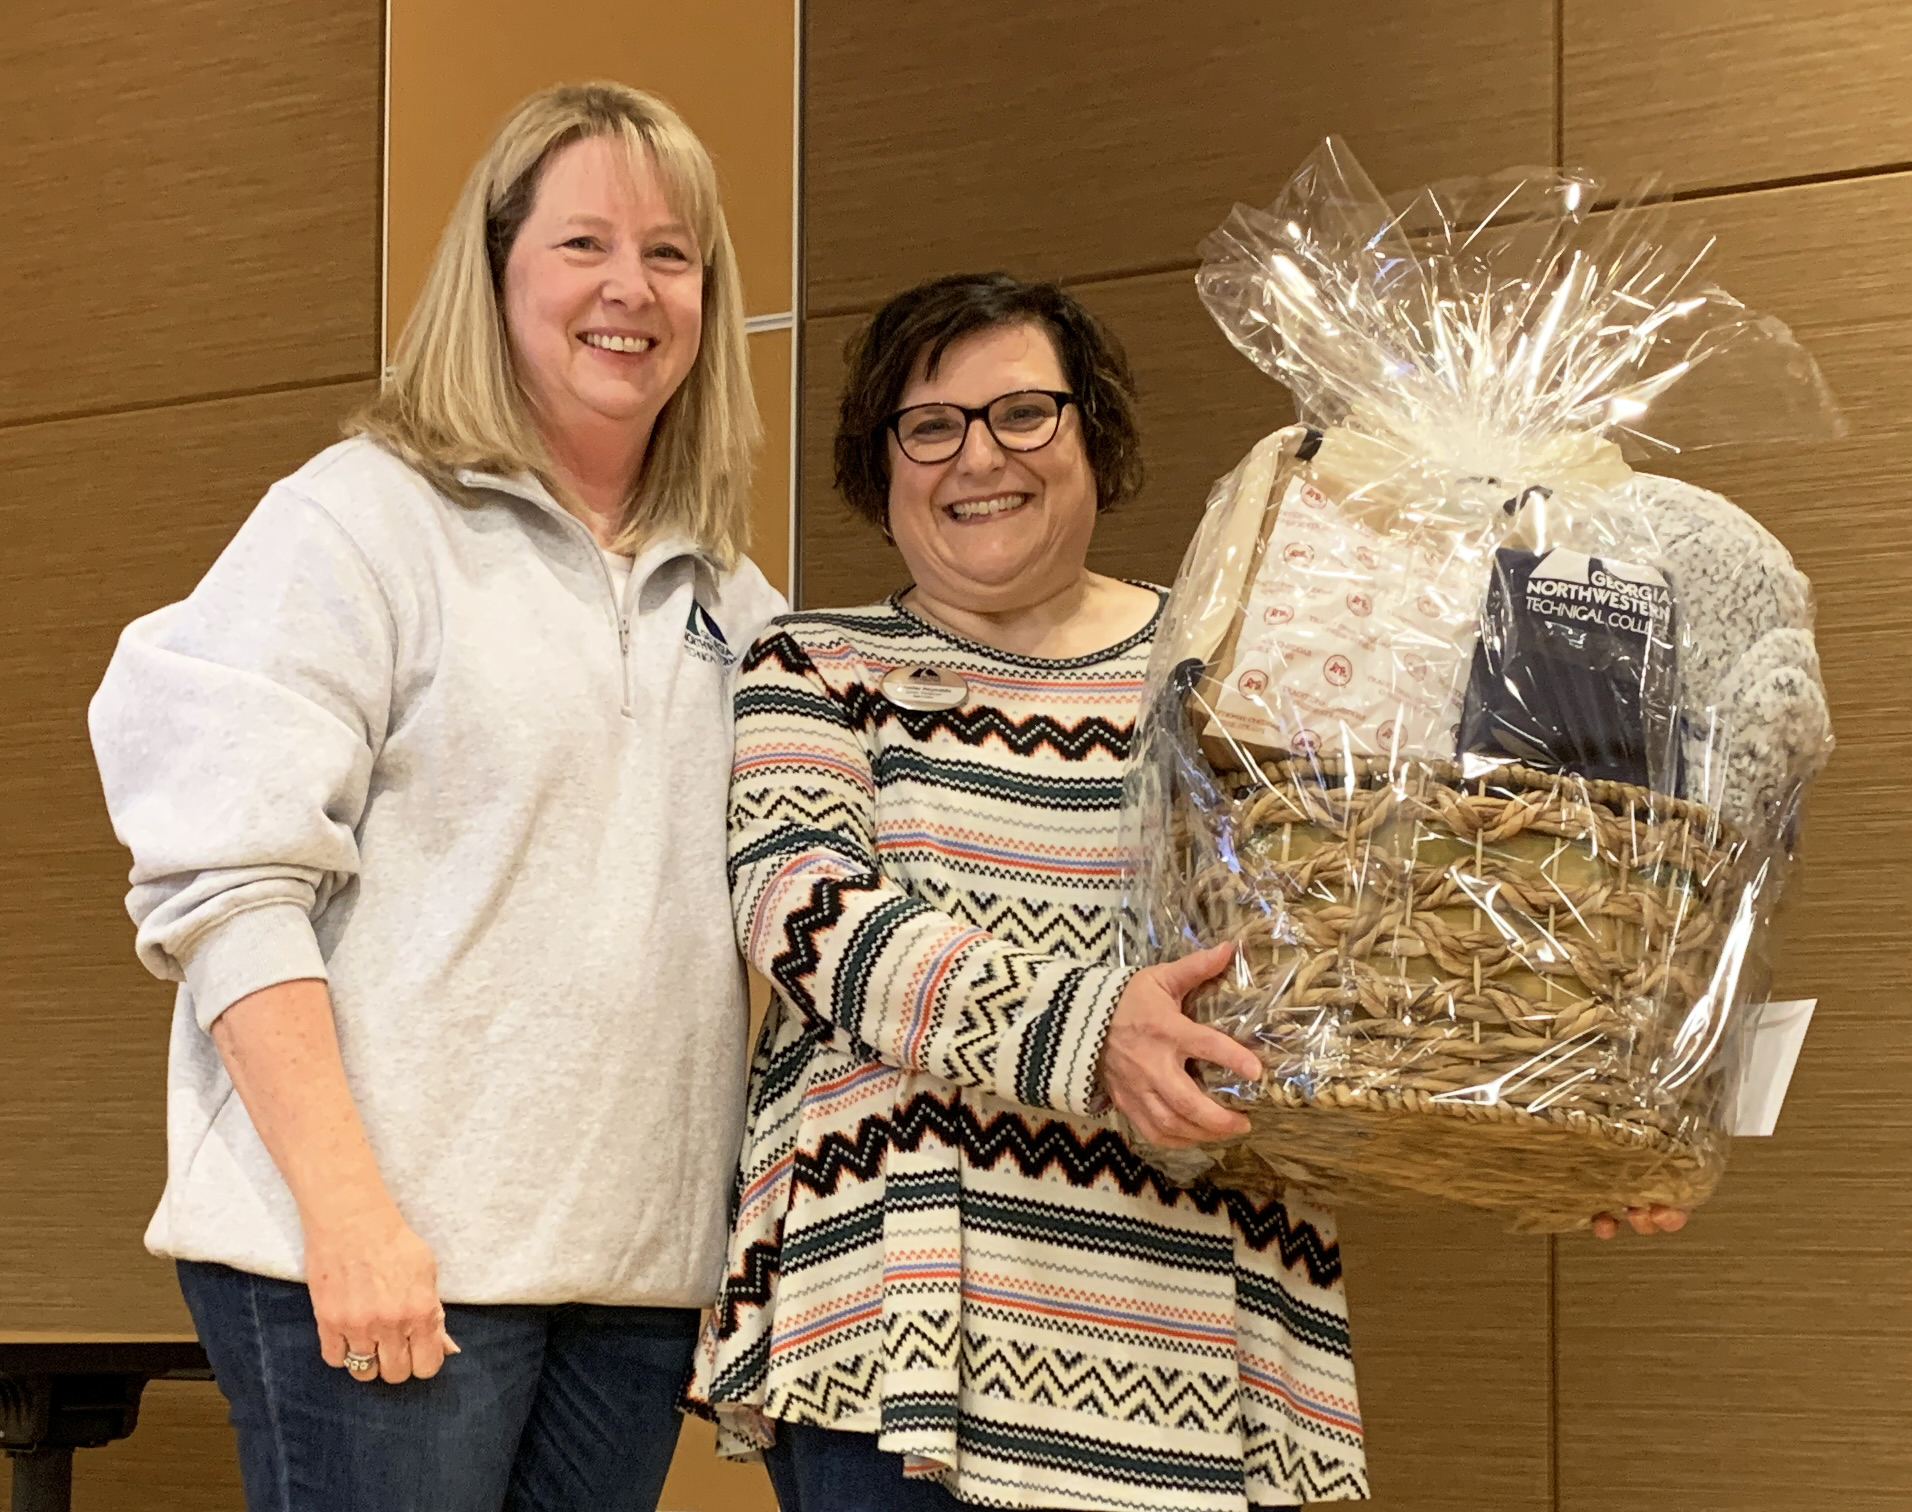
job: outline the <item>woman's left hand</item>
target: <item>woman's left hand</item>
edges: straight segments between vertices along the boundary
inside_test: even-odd
[[[1643,1235],[1677,1232],[1684,1227],[1690,1215],[1690,1210],[1656,1204],[1646,1208],[1635,1207],[1626,1209],[1624,1217],[1636,1233]],[[1620,1233],[1622,1215],[1604,1211],[1593,1218],[1592,1231],[1596,1238],[1607,1241]]]
[[[1122,1113],[1145,1141],[1170,1149],[1246,1134],[1250,1126],[1247,1117],[1212,1100],[1188,1069],[1190,1060],[1210,1061],[1246,1081],[1258,1081],[1263,1068],[1256,1054],[1213,1027],[1196,1023],[1183,1013],[1184,996],[1227,969],[1235,947],[1224,944],[1142,970],[1131,978],[1119,1001],[1103,1049],[1099,1078],[1113,1108]]]

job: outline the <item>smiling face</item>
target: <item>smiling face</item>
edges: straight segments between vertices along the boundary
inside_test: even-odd
[[[1079,412],[1073,404],[1064,407],[1054,440],[1035,452],[1002,449],[980,421],[972,422],[960,452],[946,462],[924,465],[905,458],[893,434],[887,442],[890,468],[887,521],[919,590],[934,601],[976,613],[1001,614],[1043,602],[1081,578],[1096,517],[1096,484],[1083,445]],[[1006,393],[1030,389],[1062,391],[1069,387],[1051,339],[1040,325],[1020,324],[980,332],[954,342],[931,377],[920,354],[897,408],[941,401],[975,409]]]
[[[542,431],[561,440],[628,428],[642,445],[661,410],[691,371],[702,336],[703,261],[696,237],[674,207],[648,157],[633,163],[621,140],[599,137],[571,143],[549,158],[541,173],[532,207],[510,250],[503,281],[505,321],[516,374]]]

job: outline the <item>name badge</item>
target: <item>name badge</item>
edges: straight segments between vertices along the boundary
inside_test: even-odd
[[[939,711],[957,708],[967,699],[969,689],[964,678],[950,670],[921,664],[897,667],[887,674],[881,684],[881,692],[892,703],[904,709],[920,711]]]

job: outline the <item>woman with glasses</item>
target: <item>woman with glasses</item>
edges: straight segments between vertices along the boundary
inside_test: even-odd
[[[1181,996],[1227,963],[1226,947],[1141,971],[1115,965],[1122,774],[1163,595],[1091,572],[1085,563],[1099,512],[1135,494],[1141,478],[1130,375],[1116,343],[1060,289],[996,276],[947,278],[904,293],[879,312],[854,347],[835,450],[838,490],[900,548],[913,582],[881,604],[779,620],[744,658],[730,808],[731,875],[740,941],[776,991],[754,1056],[728,1275],[700,1349],[692,1397],[716,1412],[732,1453],[763,1446],[784,1512],[882,1512],[959,1506],[1226,1511],[1364,1496],[1365,1474],[1335,1231],[1327,1213],[1169,1185],[1115,1132],[1111,1106],[1164,1145],[1226,1135],[1246,1125],[1201,1094],[1191,1059],[1258,1075],[1254,1054],[1181,1015]]]

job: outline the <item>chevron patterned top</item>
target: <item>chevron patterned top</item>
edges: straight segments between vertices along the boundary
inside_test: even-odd
[[[987,1507],[1209,1512],[1365,1497],[1366,1477],[1336,1236],[1328,1213],[1173,1185],[1138,1158],[1096,1107],[1099,1048],[1129,972],[1115,964],[1122,780],[1154,625],[1101,654],[1064,662],[1008,656],[946,634],[891,601],[859,610],[786,616],[764,634],[742,665],[730,817],[732,887],[740,940],[776,989],[754,1055],[728,1272],[702,1343],[690,1400],[719,1419],[725,1453],[746,1453],[785,1420],[868,1433],[963,1500]],[[969,692],[953,710],[906,710],[882,695],[885,674],[919,664],[961,674]]]

